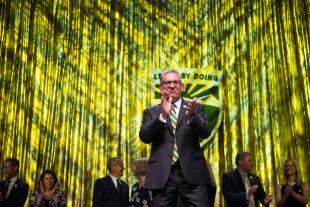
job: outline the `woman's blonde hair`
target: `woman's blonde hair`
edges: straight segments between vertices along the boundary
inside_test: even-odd
[[[284,163],[285,164],[290,161],[291,162],[292,162],[296,170],[295,174],[295,178],[296,178],[295,182],[297,185],[301,185],[303,183],[301,175],[299,169],[299,167],[296,160],[291,159],[287,159]],[[284,174],[286,182],[288,181],[288,176],[285,172],[285,166],[284,169]]]
[[[145,176],[146,174],[147,165],[148,159],[146,158],[138,158],[133,161],[133,168],[132,166],[134,176],[138,177],[141,176]]]

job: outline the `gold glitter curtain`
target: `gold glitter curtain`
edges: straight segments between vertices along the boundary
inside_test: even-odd
[[[138,134],[143,108],[150,105],[150,76],[152,68],[209,68],[223,71],[223,109],[224,115],[220,129],[204,149],[210,161],[219,186],[222,173],[234,168],[233,160],[237,151],[244,150],[251,151],[255,156],[255,171],[262,179],[267,191],[273,195],[276,183],[283,180],[283,161],[290,157],[298,160],[304,180],[309,180],[310,164],[310,123],[310,28],[309,24],[310,4],[308,0],[257,0],[253,1],[237,0],[189,0],[179,1],[115,0],[111,1],[69,0],[65,1],[49,0],[0,0],[0,161],[12,156],[17,157],[21,162],[20,176],[28,182],[33,191],[38,185],[37,180],[43,169],[54,169],[60,180],[60,186],[67,192],[68,206],[91,206],[92,190],[95,179],[106,174],[107,157],[119,155],[124,159],[126,167],[124,177],[131,185],[135,181],[131,174],[130,165],[132,159],[148,155],[148,147],[139,141]],[[224,203],[218,186],[217,207]]]

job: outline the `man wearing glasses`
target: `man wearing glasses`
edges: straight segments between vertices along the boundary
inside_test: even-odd
[[[151,151],[149,159],[145,183],[145,187],[152,190],[154,205],[156,207],[172,207],[176,206],[178,195],[185,206],[198,207],[203,207],[208,206],[208,200],[205,185],[211,184],[211,180],[202,150],[199,144],[199,138],[206,138],[210,135],[211,131],[206,118],[203,107],[194,99],[188,102],[181,98],[181,94],[183,87],[180,75],[176,70],[168,70],[163,73],[160,80],[161,103],[157,105],[146,108],[143,114],[143,120],[139,134],[141,141],[151,145]]]

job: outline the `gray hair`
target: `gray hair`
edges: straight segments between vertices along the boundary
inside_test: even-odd
[[[163,72],[160,77],[160,84],[162,84],[163,80],[163,76],[169,73],[174,73],[178,75],[181,82],[182,84],[182,80],[181,76],[178,71],[174,70],[167,70]]]
[[[109,158],[108,162],[107,167],[109,171],[110,172],[112,168],[112,166],[122,162],[122,159],[119,157],[111,157],[113,158]]]
[[[146,174],[147,165],[148,159],[146,158],[138,158],[133,161],[133,174],[138,177],[141,176],[147,175]]]

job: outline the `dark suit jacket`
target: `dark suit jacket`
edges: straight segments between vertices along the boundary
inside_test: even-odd
[[[0,207],[20,207],[24,206],[24,204],[28,196],[29,186],[29,185],[20,179],[18,178],[11,190],[8,198],[4,199],[4,201],[2,202],[0,202]],[[1,181],[0,184],[0,190],[2,193],[2,195],[6,195],[6,181]]]
[[[120,192],[115,186],[110,176],[106,176],[106,177],[98,179],[95,182],[93,193],[93,207],[128,207],[129,203],[129,188],[128,184],[123,181],[121,181],[121,188]]]
[[[246,190],[241,176],[238,170],[236,169],[232,171],[227,173],[225,173],[222,177],[222,192],[224,196],[227,207],[247,207],[248,203],[246,199]],[[248,173],[248,177],[251,185],[258,185],[258,189],[257,190],[254,194],[255,206],[258,207],[259,205],[258,201],[261,201],[262,205],[266,194],[261,183],[259,177],[254,174],[250,173]]]
[[[197,185],[210,184],[211,181],[203,152],[199,144],[199,138],[206,138],[210,135],[211,131],[208,125],[203,106],[197,103],[196,110],[190,123],[188,125],[185,113],[186,110],[184,106],[188,103],[182,100],[177,122],[176,131],[176,140],[178,148],[179,160],[182,171],[185,178],[190,184]],[[151,143],[151,151],[148,164],[145,183],[145,187],[149,189],[159,189],[163,188],[167,181],[170,173],[172,162],[172,156],[174,141],[174,135],[172,129],[170,118],[167,119],[167,123],[160,122],[159,117],[161,109],[160,105],[155,105],[144,110],[142,126],[141,126],[139,134],[141,141],[145,143]]]

